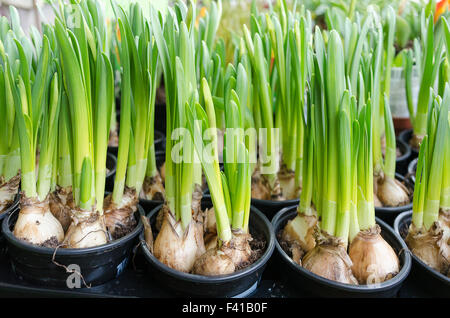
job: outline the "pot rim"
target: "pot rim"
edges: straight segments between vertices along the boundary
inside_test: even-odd
[[[165,138],[165,134],[161,131],[155,129],[154,132],[154,144],[159,143],[164,143]],[[113,150],[118,150],[118,146],[108,146],[108,153]]]
[[[286,200],[279,201],[271,200],[267,200],[251,198],[252,203],[268,205],[269,206],[278,207],[285,207],[288,205],[295,205],[299,203],[300,201],[300,199],[299,198]]]
[[[399,157],[396,158],[396,163],[407,160],[411,155],[411,147],[402,140],[400,138],[396,138],[397,145],[400,149],[400,144],[404,151],[403,154]]]
[[[154,143],[156,143],[164,141],[165,135],[163,132],[156,129],[154,131]]]
[[[416,167],[417,169],[418,158],[416,158],[412,160],[408,165],[407,171],[408,175],[410,175],[411,178],[414,178],[413,181],[415,182],[415,171],[413,170],[417,170],[413,167]]]
[[[401,206],[393,207],[385,207],[383,206],[379,207],[375,207],[375,212],[390,212],[394,213],[403,212],[403,211],[412,209],[413,202],[411,201],[409,204]],[[402,182],[409,182],[414,183],[414,181],[413,180],[409,181],[405,177],[398,173],[395,173],[395,178]],[[411,186],[414,191],[414,184],[411,185]]]
[[[405,129],[400,132],[398,136],[399,139],[405,138],[407,136],[405,135],[412,134],[413,130],[412,128],[408,128],[410,129]],[[406,140],[402,140],[405,141],[406,143]]]
[[[0,222],[8,215],[13,211],[16,209],[19,204],[20,194],[18,193],[20,192],[16,193],[13,203],[6,209],[2,212],[0,214]]]
[[[412,154],[417,155],[419,151],[419,149],[416,149],[410,146],[409,143],[409,139],[412,137],[407,137],[408,135],[412,135],[413,131],[413,130],[411,127],[410,129],[406,129],[400,132],[398,136],[398,138],[404,142],[409,146],[411,153]]]
[[[106,173],[106,178],[108,178],[115,174],[116,173],[117,165],[117,157],[113,154],[109,152],[107,152],[107,159],[108,157],[113,160],[115,166]]]
[[[143,226],[141,219],[139,218],[137,225],[130,233],[118,239],[99,246],[97,246],[86,248],[60,248],[55,252],[55,248],[37,246],[22,240],[15,237],[9,226],[11,217],[20,210],[18,206],[2,221],[2,230],[6,239],[10,244],[33,253],[37,253],[52,256],[68,256],[83,255],[94,254],[102,250],[119,248],[124,243],[138,236],[142,230]],[[138,203],[138,213],[141,215],[145,214],[143,209]]]
[[[275,248],[275,239],[272,225],[265,215],[252,205],[251,207],[251,213],[261,219],[269,231],[270,235],[265,252],[261,256],[259,259],[249,266],[230,274],[213,276],[208,276],[186,273],[173,269],[158,260],[149,250],[142,233],[140,235],[141,247],[148,262],[149,261],[156,265],[160,270],[173,277],[195,283],[220,283],[235,280],[253,273],[268,262]],[[161,204],[148,213],[146,217],[149,219],[162,208],[163,204]]]
[[[277,239],[275,243],[277,251],[278,251],[281,257],[290,267],[318,283],[326,285],[332,285],[336,288],[349,292],[357,292],[366,293],[379,292],[390,289],[392,287],[402,283],[407,277],[411,268],[411,258],[410,253],[404,253],[404,261],[398,274],[394,277],[381,283],[369,285],[351,285],[330,280],[313,273],[294,262],[285,252],[281,247]],[[376,217],[376,223],[380,226],[382,230],[390,233],[399,244],[401,247],[400,251],[409,251],[406,245],[399,235],[383,221]],[[277,213],[272,220],[273,230],[277,230],[276,224],[277,225],[290,213],[296,213],[296,210],[292,211],[291,210],[296,208],[296,206],[292,206],[284,208]]]
[[[424,268],[431,274],[436,278],[450,286],[450,278],[449,278],[444,275],[426,264],[410,251],[408,246],[407,246],[405,241],[405,244],[408,252],[417,263]],[[404,241],[404,240],[400,234],[399,228],[400,222],[407,218],[412,217],[413,210],[403,212],[397,216],[394,222],[394,230],[397,235]]]

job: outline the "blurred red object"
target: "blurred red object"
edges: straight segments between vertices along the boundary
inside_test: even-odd
[[[449,4],[449,0],[442,0],[438,2],[437,1],[436,8],[434,18],[434,22],[436,23],[440,16],[447,10],[448,10]]]

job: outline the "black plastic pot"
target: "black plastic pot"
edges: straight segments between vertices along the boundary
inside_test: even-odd
[[[156,130],[154,132],[154,138],[155,152],[163,151],[165,150],[166,142],[165,135],[162,131]],[[108,153],[110,153],[116,156],[118,155],[118,147],[112,146],[108,146]]]
[[[19,203],[19,198],[20,198],[19,194],[16,194],[14,201],[5,211],[0,214],[0,223],[2,222],[5,217],[6,217],[13,211],[18,207]],[[5,248],[5,239],[1,230],[0,233],[0,255],[3,255],[6,249]]]
[[[150,200],[141,198],[139,198],[139,203],[143,208],[145,212],[148,212],[152,210],[163,203],[163,201],[154,200]],[[155,153],[156,163],[158,169],[164,164],[165,160],[165,152],[159,152]]]
[[[416,158],[410,162],[408,166],[408,171],[407,176],[415,183],[416,170],[417,168],[418,158]]]
[[[4,212],[0,213],[0,222],[2,222],[4,218],[10,214],[10,213],[16,209],[19,204],[20,195],[18,194],[16,194],[16,195],[13,202]],[[1,234],[0,236],[1,238]]]
[[[155,130],[154,134],[154,138],[155,152],[165,151],[166,143],[165,135],[162,131],[156,130]]]
[[[252,198],[251,202],[253,206],[254,206],[261,211],[270,219],[272,219],[275,215],[277,213],[281,210],[285,208],[293,205],[298,206],[300,200],[298,199],[287,200],[281,201],[263,200],[259,199],[254,199]]]
[[[401,213],[412,209],[412,195],[411,197],[411,202],[408,204],[403,206],[397,207],[375,207],[375,210],[376,216],[383,220],[385,222],[392,226],[394,223],[396,217]],[[396,179],[407,184],[411,191],[414,189],[414,185],[412,180],[407,178],[406,178],[398,173],[396,173]]]
[[[412,139],[413,130],[411,129],[406,129],[408,130],[404,130],[399,134],[398,139],[403,142],[407,144],[409,147],[410,143],[409,144],[411,137]],[[410,146],[411,154],[409,161],[410,159],[410,161],[418,157],[419,150],[414,148]]]
[[[391,245],[396,252],[399,258],[401,266],[400,272],[396,276],[389,280],[379,284],[367,285],[355,285],[345,284],[329,280],[315,274],[305,269],[293,261],[285,252],[281,247],[277,239],[275,243],[276,253],[276,262],[278,262],[278,270],[283,273],[286,283],[293,285],[308,291],[308,295],[326,297],[395,297],[402,284],[410,272],[411,264],[411,258],[409,253],[403,253],[407,248],[400,236],[393,231],[394,230],[381,220],[377,218],[376,221],[381,228],[381,234],[386,241]],[[285,208],[276,214],[272,221],[272,224],[276,235],[286,224],[289,220],[294,218],[297,215],[296,206]]]
[[[105,187],[106,191],[108,191],[112,192],[114,186],[114,182],[117,164],[117,157],[111,153],[108,152],[107,155],[106,163],[106,167],[108,171],[106,175]]]
[[[412,255],[412,264],[411,277],[413,277],[428,294],[443,297],[450,297],[450,278],[447,277],[439,272],[428,266],[417,257],[407,248],[408,254]],[[394,223],[394,230],[402,239],[406,238],[412,218],[412,211],[407,211],[399,214]]]
[[[206,276],[184,273],[173,269],[160,262],[149,250],[144,240],[144,235],[142,232],[140,236],[142,242],[141,246],[145,257],[149,263],[149,267],[153,277],[162,286],[167,288],[179,296],[208,297],[245,297],[251,294],[257,287],[259,283],[267,262],[273,253],[275,241],[273,230],[269,220],[259,211],[252,206],[249,223],[250,228],[250,232],[256,232],[262,234],[266,241],[265,253],[254,263],[247,267],[232,274],[216,276]],[[162,206],[162,204],[151,211],[147,216],[153,226],[156,220],[157,215]],[[202,206],[212,206],[211,202],[202,201]]]
[[[404,175],[407,173],[408,165],[410,161],[411,153],[411,148],[408,143],[406,143],[400,139],[397,139],[397,146],[402,154],[402,155],[396,158],[396,170],[399,174]]]
[[[155,106],[155,130],[160,131],[165,133],[166,131],[166,104],[164,103],[156,103]]]
[[[17,238],[13,235],[12,230],[17,219],[19,211],[18,207],[6,218],[2,221],[2,228],[8,248],[12,269],[19,278],[35,284],[46,286],[69,287],[68,282],[75,282],[79,281],[80,285],[75,287],[80,288],[91,285],[94,286],[102,284],[119,276],[127,265],[132,249],[137,243],[137,238],[142,230],[143,226],[139,216],[144,213],[140,206],[135,215],[138,224],[134,230],[122,238],[115,240],[104,245],[90,248],[70,249],[58,248],[55,254],[55,249],[33,245]],[[56,265],[58,264],[68,267],[72,270],[79,270],[82,276],[82,280],[78,274],[67,272],[64,267]]]

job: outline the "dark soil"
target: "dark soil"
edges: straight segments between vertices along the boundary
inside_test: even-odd
[[[286,254],[291,258],[293,258],[292,252],[291,243],[290,243],[282,238],[282,234],[284,227],[283,227],[276,233],[276,237],[281,247]]]
[[[252,251],[251,255],[248,261],[235,268],[236,271],[246,268],[255,262],[261,257],[265,250],[267,242],[266,241],[264,237],[264,236],[259,233],[253,233],[252,235],[252,239],[249,243],[250,247]]]
[[[399,233],[401,237],[401,238],[405,240],[409,232],[409,226],[405,223],[401,225],[399,229]]]
[[[158,192],[157,194],[156,192],[152,200],[157,201],[164,201],[164,197],[162,193]]]
[[[22,240],[33,245],[41,247],[56,248],[59,246],[60,246],[60,244],[55,236],[54,236],[49,239],[45,241],[44,242],[39,244],[35,244],[26,239],[20,239]]]
[[[414,188],[409,180],[409,178],[406,178],[405,181],[401,181],[402,184],[406,186],[405,187],[409,190],[409,195],[410,203],[412,202],[413,198]]]
[[[408,41],[404,47],[401,47],[397,44],[399,43],[394,43],[395,50],[396,54],[394,55],[396,55],[402,51],[403,49],[407,49],[408,48],[412,49],[414,45],[413,46],[414,42],[412,40],[408,40]]]
[[[293,259],[296,264],[298,262],[294,260],[293,250],[296,250],[297,253],[299,253],[299,260],[300,264],[297,264],[301,266],[301,260],[302,260],[305,253],[300,247],[295,245],[291,242],[286,241],[282,236],[283,231],[286,225],[289,220],[287,220],[282,223],[282,225],[276,234],[276,238],[284,252],[292,259]],[[320,217],[319,220],[320,222]]]
[[[116,224],[115,230],[113,234],[111,233],[110,233],[113,240],[116,240],[121,238],[132,232],[135,228],[137,224],[136,220],[135,219],[133,214],[129,221],[125,224]]]
[[[290,248],[290,244],[285,240],[282,237],[282,231],[284,230],[280,229],[276,234],[276,237],[280,245],[283,250],[288,256],[292,258],[292,253]]]
[[[52,237],[41,244],[39,245],[43,247],[56,248],[59,246],[59,243],[56,237],[54,236]]]

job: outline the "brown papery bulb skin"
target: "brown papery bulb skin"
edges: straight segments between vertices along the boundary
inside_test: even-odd
[[[274,201],[282,201],[286,200],[286,199],[283,194],[280,182],[277,174],[277,177],[275,181],[274,182],[273,186],[270,186],[268,181],[265,181],[265,183],[269,185],[271,195],[270,199]],[[262,179],[266,179],[264,175]]]
[[[204,237],[205,250],[214,249],[217,247],[217,243],[218,243],[217,239],[217,235],[213,234],[206,234]]]
[[[165,161],[160,168],[160,175],[164,184],[165,181]]]
[[[118,123],[115,121],[114,127],[111,127],[109,134],[108,145],[108,147],[118,147],[119,143],[118,128]]]
[[[434,222],[428,231],[422,228],[419,229],[412,224],[411,225],[407,236],[405,240],[412,253],[429,266],[445,275],[448,275],[450,265],[450,252],[449,241],[444,239],[444,231],[439,222]]]
[[[215,210],[212,206],[212,208],[206,209],[204,212],[204,219],[203,217],[204,223],[204,230],[205,234],[215,234],[217,233],[216,220],[215,214]]]
[[[122,198],[122,202],[118,204],[114,203],[112,198],[112,194],[110,194],[105,198],[104,203],[104,213],[106,226],[113,239],[117,239],[123,237],[134,229],[136,222],[134,215],[137,209],[138,198],[136,192],[134,188],[125,187],[125,190]]]
[[[406,205],[410,203],[409,190],[402,183],[395,179],[389,177],[385,175],[383,175],[378,178],[377,196],[383,206],[390,207],[395,207],[402,206]]]
[[[258,169],[255,169],[255,170],[252,176],[251,193],[251,197],[254,199],[266,200],[270,200],[271,196],[271,192],[269,187],[268,185],[263,178]]]
[[[62,188],[58,186],[55,191],[50,194],[49,201],[50,208],[51,212],[58,220],[63,228],[65,233],[69,227],[71,223],[71,213],[72,209],[75,209],[75,205],[72,192],[72,187]]]
[[[418,150],[420,149],[420,144],[422,143],[424,136],[425,135],[417,135],[413,133],[413,134],[409,142],[410,145],[413,149]]]
[[[374,207],[383,207],[383,205],[379,198],[378,197],[376,193],[374,193]]]
[[[154,240],[153,233],[150,223],[147,217],[143,215],[141,215],[141,220],[143,224],[144,230],[144,234],[145,242],[148,248],[153,255],[153,244]]]
[[[0,175],[0,213],[1,213],[7,209],[14,201],[16,195],[17,195],[20,183],[20,175],[18,174],[10,179],[7,183],[2,175],[1,177]]]
[[[163,184],[162,179],[159,173],[152,177],[145,177],[142,189],[139,197],[149,200],[164,201],[165,194],[165,190]]]
[[[352,269],[354,275],[360,284],[371,284],[383,282],[395,276],[399,271],[400,264],[397,255],[393,249],[383,238],[380,234],[381,230],[379,226],[377,225],[367,230],[360,231],[352,241],[349,248],[349,255],[353,264]]]
[[[449,246],[450,236],[450,208],[448,209],[443,209],[441,208],[440,210],[438,219],[440,227],[443,229],[443,239]]]
[[[196,184],[193,191],[192,196],[191,206],[192,210],[192,221],[195,227],[195,234],[197,245],[197,249],[196,258],[197,258],[204,254],[206,250],[204,243],[204,214],[201,208],[201,201],[203,196],[203,192],[202,187],[198,184]]]
[[[285,227],[282,233],[282,239],[287,242],[291,245],[298,245],[301,250],[305,253],[309,252],[310,250],[314,248],[316,244],[314,236],[315,230],[317,223],[317,217],[314,215],[307,215],[300,212],[296,217],[288,222]]]
[[[249,263],[252,252],[249,242],[253,239],[250,234],[239,231],[233,231],[233,235],[231,241],[222,243],[221,249],[233,262],[237,268],[245,267],[245,265]]]
[[[153,246],[154,252],[154,256],[160,261],[173,269],[187,273],[191,271],[195,261],[198,256],[198,251],[202,244],[204,249],[204,243],[197,240],[203,240],[203,230],[199,235],[195,232],[202,228],[196,225],[194,220],[183,230],[180,222],[177,222],[171,211],[166,212],[163,212],[164,218],[161,229],[156,238]],[[166,205],[162,208],[169,209]]]
[[[317,238],[317,245],[305,255],[302,260],[302,266],[306,269],[315,274],[330,280],[342,283],[356,285],[358,284],[356,279],[353,275],[351,269],[352,263],[346,251],[345,246],[342,241],[337,238],[322,232],[320,238]]]
[[[201,256],[195,261],[193,268],[193,273],[195,274],[209,276],[224,275],[233,273],[235,270],[235,266],[232,260],[225,253],[220,250],[214,248],[208,250]]]
[[[300,188],[296,188],[295,185],[295,172],[289,169],[283,164],[278,174],[278,177],[282,192],[284,198],[287,200],[298,198],[300,194]]]
[[[158,213],[156,217],[156,219],[155,226],[157,231],[160,231],[164,220],[165,218],[165,213],[169,211],[169,210],[163,207]]]

